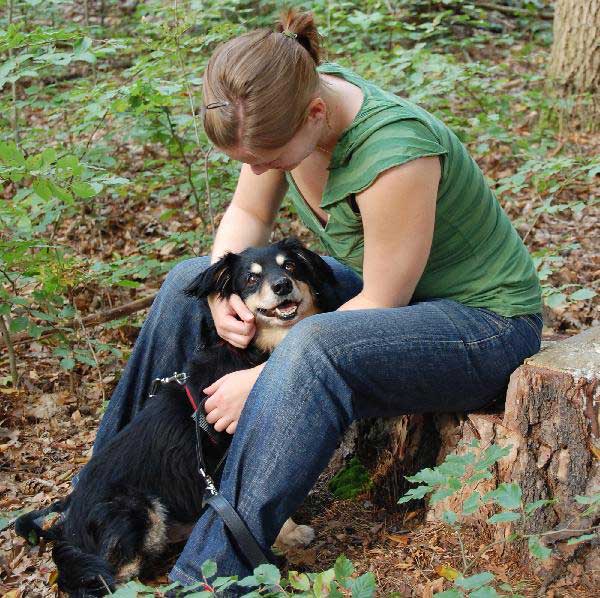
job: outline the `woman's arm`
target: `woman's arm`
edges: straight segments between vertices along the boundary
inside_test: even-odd
[[[383,172],[372,185],[356,197],[363,221],[364,233],[363,291],[338,309],[343,310],[378,308],[403,306],[408,304],[425,267],[430,251],[433,235],[437,194],[441,172],[439,157],[426,157],[415,160]]]
[[[226,251],[239,252],[248,247],[267,244],[277,213],[287,189],[287,183],[283,172],[275,170],[270,170],[260,175],[255,175],[247,164],[243,164],[233,198],[222,219],[215,237],[212,253],[212,262],[217,261]]]

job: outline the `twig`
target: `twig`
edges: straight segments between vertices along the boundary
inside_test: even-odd
[[[76,313],[76,318],[79,323],[88,346],[92,354],[94,361],[96,365],[96,369],[98,376],[102,397],[103,402],[107,401],[106,400],[106,395],[100,367],[95,350],[91,342],[85,326],[80,315],[78,311]]]
[[[197,190],[193,181],[192,170],[192,166],[185,153],[183,145],[181,140],[177,134],[171,119],[169,110],[165,106],[164,110],[168,123],[170,129],[171,135],[176,142],[180,152],[182,160],[186,166],[187,174],[187,178],[191,188],[196,204],[196,208],[197,214],[200,219],[203,225],[204,221],[202,217],[200,205],[200,199],[198,195]]]
[[[17,103],[17,94],[16,81],[11,82],[11,92],[13,108],[13,133],[16,146],[20,145],[19,115]],[[8,13],[8,22],[10,26],[13,22],[14,0],[9,0]],[[13,57],[13,48],[9,46],[8,53],[10,61]]]
[[[151,295],[123,305],[95,314],[89,315],[82,319],[85,326],[92,327],[139,311],[151,305],[156,295]],[[18,333],[12,340],[13,346],[19,344],[29,342],[34,339],[27,333]],[[36,340],[56,334],[56,329],[43,332]],[[64,326],[69,325],[69,321],[65,321]]]
[[[483,8],[496,11],[511,16],[520,17],[533,16],[545,20],[553,20],[555,14],[551,13],[543,13],[537,12],[533,14],[526,9],[498,4],[493,2],[477,1],[474,5],[479,8]]]
[[[189,83],[185,66],[181,53],[181,49],[179,41],[179,35],[177,34],[175,38],[176,41],[177,55],[184,78],[188,99],[190,106],[196,141],[197,145],[204,156],[205,160],[205,173],[208,167],[208,157],[212,151],[205,152],[200,141],[196,112],[193,97]],[[212,210],[210,190],[207,178],[206,183],[206,194],[208,207],[212,225],[213,225],[212,232],[213,240],[214,238],[214,222],[212,219]],[[179,16],[177,0],[175,0],[174,4],[176,23],[177,28],[179,24]]]
[[[208,169],[209,163],[209,157],[212,151],[212,147],[204,154],[204,171],[205,183],[210,222],[211,224],[211,235],[214,242],[215,230],[214,213],[212,205],[211,194]]]
[[[18,374],[14,349],[14,345],[9,332],[4,315],[0,315],[0,331],[3,337],[8,353],[11,376],[14,388],[18,387]]]

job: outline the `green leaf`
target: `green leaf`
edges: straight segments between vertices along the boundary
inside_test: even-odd
[[[548,307],[552,309],[556,309],[565,306],[567,303],[567,296],[563,293],[554,293],[545,298],[545,302]]]
[[[254,570],[254,575],[258,582],[264,584],[271,585],[275,585],[279,583],[281,579],[281,575],[278,569],[275,565],[269,564],[262,564]]]
[[[483,497],[486,502],[495,501],[501,508],[509,510],[519,509],[521,505],[522,492],[518,483],[501,483],[496,490],[488,493]]]
[[[52,189],[49,183],[46,179],[41,178],[37,178],[33,183],[33,188],[37,195],[44,200],[49,201],[53,196]]]
[[[543,560],[551,556],[552,552],[550,549],[542,545],[538,536],[530,536],[528,539],[528,545],[530,553],[535,557],[541,560]]]
[[[479,509],[480,505],[481,497],[479,491],[474,491],[463,501],[463,507],[462,511],[463,515],[469,515],[475,512]]]
[[[405,495],[398,500],[398,504],[402,504],[414,500],[422,499],[426,494],[434,489],[427,486],[418,486],[420,487],[410,489]]]
[[[576,544],[590,540],[593,540],[599,538],[598,533],[593,533],[591,534],[586,534],[578,537],[572,538],[571,538],[567,541],[567,545],[571,545]]]
[[[336,560],[334,566],[335,578],[338,582],[342,582],[352,575],[354,571],[354,567],[352,563],[346,556],[342,554]]]
[[[14,142],[0,142],[0,160],[1,160],[10,166],[16,166],[21,167],[25,166],[26,162],[25,158],[23,154],[18,148]]]
[[[41,155],[42,159],[45,164],[50,164],[54,162],[56,160],[57,156],[56,151],[52,148],[46,148],[42,153]]]
[[[473,590],[478,588],[487,584],[495,579],[494,575],[488,572],[484,572],[468,577],[460,577],[455,580],[455,585],[466,590]]]
[[[463,598],[465,594],[453,588],[451,589],[434,594],[436,598]]]
[[[368,572],[354,580],[351,587],[352,591],[352,598],[371,598],[375,596],[376,588],[375,578],[372,572]]]
[[[9,329],[11,333],[16,333],[24,330],[28,327],[29,323],[29,318],[22,316],[13,318],[10,322]]]
[[[307,575],[303,573],[299,573],[295,571],[290,571],[288,579],[292,587],[292,588],[304,591],[310,591],[310,581]]]
[[[570,295],[569,299],[575,301],[591,299],[595,297],[597,293],[593,290],[588,288],[581,288]]]
[[[487,522],[492,524],[508,522],[516,521],[521,519],[521,514],[517,512],[511,511],[506,511],[493,515],[487,519]]]
[[[493,587],[489,586],[483,586],[474,591],[469,594],[469,598],[497,598],[499,595]]]
[[[206,560],[201,566],[201,571],[204,577],[208,579],[216,575],[217,571],[217,567],[216,562],[211,560]]]
[[[525,513],[529,515],[538,509],[544,506],[552,504],[556,501],[555,500],[549,499],[541,499],[525,505]]]
[[[75,194],[79,197],[83,199],[87,199],[95,196],[97,193],[96,189],[88,183],[83,181],[79,181],[72,184],[72,189]]]
[[[458,517],[456,513],[454,511],[450,510],[445,510],[447,511],[444,511],[441,517],[442,521],[450,525],[454,525],[457,521]]]
[[[64,369],[68,371],[73,369],[75,365],[75,361],[71,358],[70,357],[66,357],[60,360],[60,366]]]

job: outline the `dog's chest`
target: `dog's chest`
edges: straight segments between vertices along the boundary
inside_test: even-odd
[[[277,327],[264,327],[259,329],[253,343],[257,348],[264,352],[268,353],[272,352],[277,345],[283,340],[289,331],[289,328]]]

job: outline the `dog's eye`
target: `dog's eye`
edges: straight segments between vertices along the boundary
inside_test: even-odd
[[[260,279],[260,275],[254,273],[250,273],[247,277],[247,284],[250,285],[256,284]]]
[[[287,272],[292,273],[294,272],[296,267],[294,263],[290,261],[286,261],[283,265],[283,267]]]

